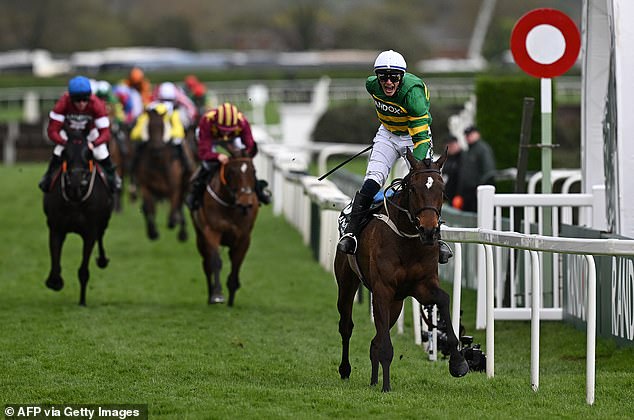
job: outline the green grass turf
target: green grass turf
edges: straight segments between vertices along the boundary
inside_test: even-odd
[[[378,387],[370,387],[369,343],[374,333],[366,301],[354,307],[355,328],[351,343],[352,377],[346,381],[339,379],[340,342],[334,278],[317,264],[296,231],[267,207],[262,208],[253,233],[253,242],[242,271],[242,288],[238,291],[234,307],[206,305],[206,287],[189,220],[190,240],[179,244],[175,231],[167,231],[164,203],[159,216],[160,240],[151,243],[146,237],[138,203],[125,203],[124,212],[113,216],[104,242],[111,264],[104,270],[97,268],[93,258],[86,307],[78,307],[79,286],[76,274],[80,259],[80,237],[71,234],[66,241],[62,263],[65,288],[56,293],[43,286],[49,269],[46,222],[42,209],[42,195],[36,186],[45,166],[21,164],[13,167],[0,166],[1,191],[0,222],[0,403],[39,403],[70,404],[140,403],[149,405],[150,418],[180,419],[287,418],[378,418],[382,419],[457,418],[628,418],[634,411],[633,349],[619,349],[607,340],[598,340],[596,404],[588,407],[585,402],[585,333],[562,323],[542,322],[540,388],[535,394],[530,387],[530,326],[528,322],[496,322],[495,377],[489,380],[484,373],[472,373],[458,380],[449,375],[446,361],[429,362],[421,348],[414,344],[411,323],[411,303],[407,303],[406,332],[402,336],[393,331],[392,393],[383,394]],[[476,342],[484,344],[484,331],[473,331],[475,293],[463,290],[464,324]],[[227,251],[222,252],[227,267]]]

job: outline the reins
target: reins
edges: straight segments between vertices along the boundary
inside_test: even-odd
[[[96,168],[92,160],[89,160],[89,171],[91,175],[88,189],[86,193],[79,201],[80,203],[85,201],[89,198],[92,193],[96,176]],[[66,179],[67,171],[68,167],[67,161],[64,161],[62,165],[62,171],[63,175],[61,177],[61,187],[62,195],[63,199],[67,202],[72,202],[72,200],[67,196],[66,191]]]
[[[435,173],[440,174],[440,170],[431,168],[414,170],[403,178],[394,179],[390,185],[386,188],[383,201],[386,214],[375,214],[374,216],[385,223],[399,236],[405,238],[418,238],[423,239],[421,228],[417,222],[416,217],[422,212],[426,210],[434,211],[438,217],[439,222],[436,231],[440,232],[440,227],[441,209],[431,206],[423,206],[412,213],[410,210],[400,205],[394,200],[389,198],[387,193],[390,189],[394,192],[393,197],[410,186],[410,180],[413,175],[421,173]],[[389,208],[388,204],[400,211],[406,214],[410,222],[417,232],[414,234],[403,232],[390,217]],[[408,196],[408,204],[409,202],[409,194]]]
[[[235,198],[238,193],[251,194],[255,192],[252,189],[244,187],[237,191],[235,191],[228,186],[225,174],[225,168],[228,162],[221,165],[219,171],[219,177],[221,185],[228,193],[234,201],[232,204],[228,203],[221,198],[213,189],[209,183],[206,188],[206,189],[213,199],[220,204],[225,207],[236,207]],[[249,158],[232,158],[230,162],[237,162],[235,163],[244,162],[246,163],[252,160]]]

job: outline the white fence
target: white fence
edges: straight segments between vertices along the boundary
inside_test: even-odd
[[[589,405],[594,403],[595,389],[596,307],[596,270],[593,256],[598,255],[621,256],[634,256],[634,240],[562,238],[489,230],[485,229],[451,228],[443,227],[443,239],[458,243],[474,243],[481,244],[486,257],[486,277],[485,281],[486,307],[486,329],[487,377],[494,377],[494,313],[495,309],[494,292],[493,246],[529,251],[531,255],[532,275],[532,288],[530,313],[531,325],[531,386],[536,391],[539,386],[539,334],[541,314],[541,281],[538,251],[545,252],[583,255],[586,261],[585,274],[578,279],[578,288],[586,292],[585,310],[582,309],[581,317],[586,323],[587,340],[586,347],[586,400]],[[460,295],[455,293],[461,282],[461,273],[456,273],[454,280],[454,294],[453,303],[454,331],[458,331],[455,319],[459,319]],[[581,280],[584,276],[587,281],[583,284]]]
[[[503,231],[503,214],[507,212],[510,227],[515,224],[515,208],[522,210],[522,233],[529,234],[536,228],[538,234],[543,234],[543,213],[545,209],[552,211],[552,231],[554,237],[558,237],[560,223],[573,224],[572,212],[574,208],[579,214],[580,224],[599,230],[605,229],[605,190],[603,186],[596,186],[591,194],[496,194],[493,186],[486,185],[478,187],[478,228]],[[495,248],[495,270],[497,282],[495,286],[495,319],[518,320],[530,320],[530,309],[528,304],[531,292],[531,271],[533,267],[529,252],[523,252],[516,256],[516,251],[511,246],[507,249]],[[556,252],[553,256],[552,273],[544,273],[543,263],[541,271],[549,282],[542,289],[548,292],[550,307],[542,309],[542,316],[548,319],[562,320],[561,303],[561,256]],[[478,274],[476,328],[481,329],[486,327],[485,308],[485,260],[484,249],[478,248]],[[503,306],[506,278],[510,279],[508,283],[510,299],[507,306]],[[522,277],[515,266],[523,264],[524,269],[523,274],[524,283],[522,288]],[[535,208],[539,217],[535,218]],[[540,256],[542,263],[544,258]]]
[[[597,188],[590,194],[495,194],[494,187],[482,186],[479,190],[479,205],[478,218],[481,228],[442,228],[444,239],[455,244],[452,317],[456,334],[459,326],[462,277],[462,268],[459,262],[463,244],[476,244],[480,250],[478,258],[478,301],[477,313],[479,328],[486,328],[487,376],[494,377],[494,320],[499,319],[531,319],[531,386],[536,391],[539,386],[539,347],[540,321],[546,319],[561,319],[560,298],[555,298],[557,308],[544,308],[542,303],[543,273],[540,262],[545,254],[574,254],[582,256],[586,263],[583,269],[584,284],[578,279],[567,280],[579,282],[574,287],[587,295],[578,318],[586,322],[587,333],[586,354],[586,400],[588,404],[594,404],[596,329],[596,275],[593,255],[634,256],[634,241],[613,239],[579,239],[531,234],[531,225],[540,221],[542,207],[554,208],[554,223],[570,222],[571,209],[590,209],[579,213],[588,215],[592,227],[602,226],[605,202],[601,188]],[[350,197],[340,191],[333,183],[300,173],[294,160],[275,158],[282,152],[276,147],[262,147],[262,166],[270,168],[269,180],[273,179],[274,209],[278,215],[282,215],[301,232],[305,244],[312,246],[316,258],[325,270],[332,273],[335,247],[338,239],[337,218],[342,208],[350,201]],[[502,248],[508,253],[523,252],[526,259],[527,288],[521,292],[525,295],[525,307],[501,308],[501,278],[504,272],[499,264],[505,259],[499,256]],[[512,216],[515,207],[537,208],[537,219],[524,215],[526,233],[501,232],[503,208]],[[419,304],[413,301],[415,338],[420,339]],[[553,294],[560,289],[559,281],[553,288]]]

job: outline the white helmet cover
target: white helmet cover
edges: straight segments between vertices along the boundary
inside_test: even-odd
[[[377,57],[374,64],[374,71],[385,70],[390,70],[394,71],[405,72],[407,68],[406,62],[402,55],[398,52],[391,50],[380,52],[380,54]]]
[[[174,101],[176,98],[176,87],[173,83],[169,82],[165,82],[160,85],[158,95],[159,99],[162,100]]]

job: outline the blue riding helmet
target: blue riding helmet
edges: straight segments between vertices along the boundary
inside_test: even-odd
[[[83,76],[76,76],[69,81],[68,87],[68,91],[70,96],[89,96],[92,92],[90,83],[89,79]]]

